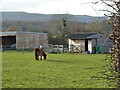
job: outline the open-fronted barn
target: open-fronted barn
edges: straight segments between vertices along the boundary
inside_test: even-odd
[[[108,53],[109,51],[110,46],[111,48],[112,43],[109,39],[109,38],[104,35],[100,33],[75,33],[77,34],[73,34],[67,37],[67,38],[69,41],[69,51],[72,51],[73,49],[73,52],[85,52],[89,51],[91,53],[97,53],[95,52],[100,53]]]
[[[11,48],[20,49],[24,47],[25,48],[34,48],[39,46],[40,45],[48,44],[48,34],[46,33],[30,32],[18,31],[11,31],[7,32],[0,32],[0,39],[2,39],[0,42],[0,43],[2,47],[2,48],[6,49],[4,48]]]

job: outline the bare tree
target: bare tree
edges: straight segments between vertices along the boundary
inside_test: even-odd
[[[70,22],[71,15],[69,14],[57,14],[57,16],[60,20],[59,30],[61,34],[63,37],[67,34],[68,30],[67,29],[69,20]]]
[[[115,82],[115,86],[119,87],[120,89],[120,0],[118,1],[114,1],[116,0],[112,1],[111,0],[112,4],[109,4],[105,3],[105,0],[104,2],[105,4],[112,8],[114,12],[110,12],[110,15],[106,15],[109,17],[109,20],[112,28],[112,32],[110,34],[110,39],[112,39],[114,43],[112,48],[110,50],[111,55],[111,59],[113,62],[112,61],[113,64],[111,68],[111,71],[115,71],[110,74],[112,74],[113,77],[111,81],[114,82]],[[115,73],[115,76],[113,76],[114,75]]]
[[[120,89],[120,0],[100,0],[102,1],[94,2],[94,4],[100,3],[104,4],[108,7],[110,8],[107,10],[102,10],[100,11],[104,11],[108,13],[104,15],[108,17],[108,21],[111,26],[111,32],[109,36],[112,41],[113,41],[113,45],[110,49],[110,57],[106,59],[108,60],[106,61],[109,61],[109,68],[108,70],[104,72],[104,76],[105,74],[108,80],[109,84],[114,84],[115,86],[116,87]]]
[[[57,14],[57,18],[60,20],[60,24],[58,28],[59,31],[61,35],[62,41],[64,44],[65,40],[65,36],[66,36],[68,32],[67,28],[68,24],[68,22],[70,19],[71,15],[67,14]]]

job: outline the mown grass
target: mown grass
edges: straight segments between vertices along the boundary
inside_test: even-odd
[[[19,51],[18,52],[14,51],[10,52],[6,51],[2,53],[2,87],[5,88],[109,88],[105,82],[106,80],[103,79],[97,80],[91,78],[92,76],[97,75],[98,71],[100,71],[102,66],[106,65],[103,59],[104,59],[106,55],[99,54],[95,55],[96,54],[92,55],[68,54],[48,54],[46,62],[45,60],[36,61],[34,58],[34,53],[32,52],[25,52],[23,53]]]

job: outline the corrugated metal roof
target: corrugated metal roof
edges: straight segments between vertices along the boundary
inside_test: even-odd
[[[36,34],[46,34],[48,33],[43,33],[35,32],[31,32],[19,31],[9,31],[7,32],[0,32],[0,34],[5,34],[18,33],[30,33],[33,34],[31,33]]]
[[[65,38],[69,39],[92,39],[92,37],[90,38],[89,37],[98,33],[77,33],[75,34],[69,35],[69,36]]]
[[[16,33],[16,31],[10,31],[8,32],[0,32],[0,34],[7,34],[12,33]]]

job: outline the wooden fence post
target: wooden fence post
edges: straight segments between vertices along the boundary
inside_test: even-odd
[[[1,47],[1,51],[3,51],[2,46],[1,44],[0,49]]]
[[[57,45],[57,54],[59,51],[59,45]]]
[[[53,44],[51,44],[51,50],[53,53]]]
[[[24,52],[24,44],[22,48],[23,54]]]
[[[79,48],[79,53],[81,53],[81,48],[80,50],[81,45],[79,45],[78,50]]]
[[[70,47],[72,53],[74,53],[74,47],[75,46],[71,45],[71,49]]]
[[[62,45],[62,51],[64,54],[64,45]]]

